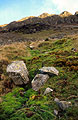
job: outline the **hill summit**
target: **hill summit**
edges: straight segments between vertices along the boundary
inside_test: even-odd
[[[50,16],[52,16],[50,15],[52,14],[44,13],[39,16],[37,17],[41,18],[44,18]]]
[[[62,17],[67,17],[72,15],[70,12],[66,11],[63,12],[59,15]]]

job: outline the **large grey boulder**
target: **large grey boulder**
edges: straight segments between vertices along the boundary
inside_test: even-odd
[[[7,66],[7,73],[8,73],[10,78],[12,78],[12,79],[15,84],[16,85],[20,85],[27,84],[29,81],[28,75],[29,75],[28,71],[24,62],[22,61],[15,61],[13,62]]]
[[[73,103],[65,101],[61,101],[57,98],[54,99],[56,100],[54,100],[60,109],[64,111],[65,110],[69,107],[73,105],[71,104]]]
[[[42,73],[46,73],[50,75],[54,74],[57,75],[59,74],[59,71],[54,67],[42,67],[42,68],[38,70]]]
[[[49,76],[47,75],[41,74],[37,74],[34,79],[33,79],[31,83],[32,83],[32,88],[33,90],[38,91],[41,87],[42,86],[46,83],[49,78]]]

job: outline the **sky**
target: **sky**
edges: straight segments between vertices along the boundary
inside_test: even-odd
[[[59,14],[64,11],[67,11],[73,14],[77,11],[78,11],[78,0],[0,0],[0,25],[5,24],[7,24],[13,21],[16,21],[22,18],[29,16],[39,16],[41,14],[47,12],[45,13],[54,14]]]

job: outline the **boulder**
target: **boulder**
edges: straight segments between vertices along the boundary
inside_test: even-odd
[[[69,107],[73,105],[71,104],[73,103],[65,101],[61,101],[57,98],[54,99],[56,100],[54,100],[60,109],[64,111],[65,110]]]
[[[7,74],[8,72],[10,79],[11,77],[15,85],[20,85],[27,84],[29,81],[28,75],[29,75],[28,71],[24,62],[22,61],[15,61],[13,62],[7,66]]]
[[[46,73],[50,75],[54,75],[52,74],[58,75],[59,73],[59,71],[54,67],[42,67],[42,68],[38,70],[42,73]]]
[[[37,74],[33,80],[32,81],[32,89],[36,91],[38,91],[41,87],[42,86],[46,83],[49,78],[49,76],[47,75],[41,74]]]
[[[44,91],[44,95],[49,93],[54,91],[52,90],[54,89],[49,88],[46,88],[45,93]]]

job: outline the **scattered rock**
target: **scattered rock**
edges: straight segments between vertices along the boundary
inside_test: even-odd
[[[20,85],[27,84],[29,81],[28,75],[29,75],[28,71],[24,62],[22,61],[15,61],[13,62],[7,66],[7,73],[8,73],[10,78],[12,78],[12,79],[15,84],[16,85]]]
[[[30,49],[34,49],[34,46],[30,45],[30,47],[29,45]]]
[[[44,95],[49,93],[54,91],[52,90],[54,89],[49,88],[46,88],[45,93],[44,91]]]
[[[65,101],[61,101],[57,98],[54,99],[56,100],[54,100],[60,109],[64,111],[65,110],[69,107],[73,105],[71,104],[73,103]]]
[[[36,91],[37,91],[41,88],[42,84],[43,86],[44,84],[49,78],[49,76],[47,75],[41,74],[37,74],[33,80],[32,81],[32,89]]]
[[[50,75],[54,75],[52,74],[58,75],[59,73],[59,71],[54,67],[41,67],[43,68],[39,69],[41,73],[46,73]]]
[[[54,115],[57,116],[58,115],[58,111],[56,110],[54,110]]]

